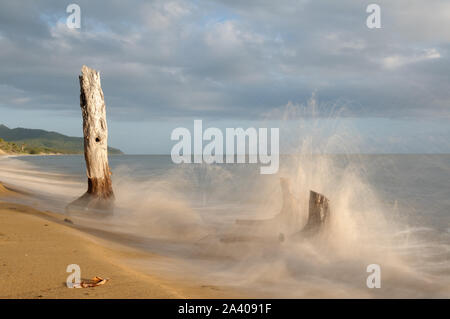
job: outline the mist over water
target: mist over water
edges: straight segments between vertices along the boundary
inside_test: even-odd
[[[162,271],[177,273],[206,284],[231,286],[256,296],[285,297],[450,297],[450,227],[449,223],[450,201],[448,182],[450,178],[450,155],[323,155],[308,151],[314,143],[306,139],[301,142],[300,155],[280,156],[280,172],[275,175],[259,175],[259,165],[241,164],[223,164],[217,165],[193,164],[173,165],[169,156],[110,156],[117,207],[113,216],[104,218],[70,216],[76,223],[118,235],[133,235],[121,242],[172,258],[176,262],[159,265]],[[0,181],[38,195],[27,202],[35,207],[64,213],[65,205],[86,191],[83,156],[57,156],[51,157],[0,158]],[[331,217],[327,230],[309,239],[295,239],[289,236],[302,229],[307,219],[309,190],[319,191],[330,199]],[[287,177],[291,180],[295,203],[295,219],[288,222],[279,221],[260,226],[237,225],[235,219],[268,219],[278,214],[283,205],[279,177]],[[381,267],[381,289],[368,289],[366,266],[378,263]],[[134,261],[143,269],[155,269],[150,260]],[[227,241],[222,239],[253,235],[257,240]],[[280,232],[286,235],[284,242],[279,241]]]

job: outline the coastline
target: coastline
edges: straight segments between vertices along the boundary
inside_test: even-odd
[[[150,263],[161,263],[165,257],[142,251],[105,240],[77,229],[67,222],[64,215],[40,211],[28,206],[9,202],[8,198],[22,195],[0,184],[0,282],[0,298],[164,298],[218,298],[231,295],[226,289],[201,285],[195,282],[178,281],[177,276],[162,275],[155,270],[154,275],[151,269],[145,273],[130,265],[127,261],[143,259]],[[65,282],[70,273],[65,272],[69,264],[78,264],[81,269],[81,280],[88,279],[98,276],[111,279],[104,285],[92,288],[68,289]]]
[[[37,156],[53,156],[72,155],[79,155],[77,154],[72,154],[54,153],[47,153],[35,154],[17,153],[6,153],[1,150],[0,157],[18,157]]]
[[[71,194],[81,194],[86,188],[73,169],[81,159],[65,161],[38,159],[22,164],[19,159],[0,159],[0,192],[0,279],[9,286],[0,288],[0,298],[254,298],[401,298],[440,298],[448,296],[448,230],[445,226],[448,216],[440,215],[442,204],[433,209],[430,200],[416,206],[437,219],[406,220],[400,214],[388,230],[370,230],[370,242],[359,235],[350,239],[337,228],[333,229],[332,241],[326,239],[316,244],[294,242],[258,247],[251,244],[222,244],[218,241],[224,232],[217,231],[209,219],[205,237],[194,229],[192,242],[179,233],[183,224],[174,223],[175,228],[167,228],[166,224],[180,218],[190,221],[193,215],[189,205],[178,204],[176,197],[160,196],[166,200],[175,199],[169,204],[161,204],[157,198],[161,194],[178,194],[173,189],[156,194],[164,185],[149,183],[147,176],[140,181],[133,172],[119,170],[115,177],[120,208],[113,219],[102,219],[64,214],[64,208],[71,199]],[[436,187],[429,191],[441,191],[448,182],[448,174],[439,169],[435,174],[422,174],[418,168],[425,163],[447,168],[450,158],[445,157],[435,162],[427,156],[406,158],[385,158],[381,160],[396,160],[395,167],[402,163],[410,164],[398,174],[397,188],[405,187],[402,177],[409,176],[410,169],[415,168],[420,178]],[[105,286],[82,289],[75,292],[65,286],[67,276],[66,269],[69,264],[80,264],[82,280],[98,276],[112,279]],[[383,290],[366,290],[366,266],[374,262],[383,263]],[[228,206],[208,207],[208,215],[224,218],[222,211],[230,211],[231,217],[223,223],[225,231],[234,232],[238,229],[228,228],[238,215]],[[130,157],[127,167],[142,163],[159,163],[151,158],[145,157],[137,161]],[[376,201],[372,217],[359,224],[363,226],[385,215],[377,211]],[[139,167],[139,172],[161,168],[149,165]],[[135,181],[138,188],[127,191],[128,186]],[[424,186],[404,188],[412,192],[417,191]],[[364,164],[368,165],[379,161],[377,156]],[[356,219],[345,218],[344,222],[352,224]],[[386,178],[382,178],[378,190],[385,185]],[[373,237],[384,242],[371,244]],[[403,197],[400,192],[399,198],[414,199],[414,195]],[[178,183],[181,179],[176,174],[172,181]],[[151,218],[160,216],[168,218],[160,221]],[[74,224],[63,222],[68,217]],[[159,236],[158,230],[169,236]],[[389,226],[381,220],[381,226]],[[245,209],[239,208],[239,215]],[[205,212],[195,208],[200,214]],[[338,285],[343,288],[333,290]],[[338,249],[336,253],[329,249]]]

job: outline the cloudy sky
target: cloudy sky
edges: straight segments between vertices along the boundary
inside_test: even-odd
[[[261,121],[285,119],[286,110],[299,109],[288,121],[299,120],[307,125],[330,126],[330,117],[357,135],[358,146],[362,152],[450,152],[450,0],[393,0],[374,1],[342,0],[338,1],[306,0],[275,1],[271,0],[111,1],[1,1],[0,5],[0,122],[10,127],[18,126],[45,129],[78,136],[82,135],[78,75],[83,64],[100,70],[107,108],[110,132],[110,144],[130,153],[169,153],[171,148],[170,132],[175,127],[192,125],[194,119],[203,119],[206,125],[222,127],[257,126]],[[381,6],[381,29],[369,29],[366,25],[366,8],[372,2]],[[81,29],[68,29],[66,8],[72,2],[81,7]]]

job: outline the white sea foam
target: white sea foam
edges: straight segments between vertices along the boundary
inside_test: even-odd
[[[128,244],[172,257],[176,262],[160,266],[167,271],[190,273],[197,280],[241,289],[256,296],[292,297],[450,297],[450,252],[448,182],[450,175],[450,157],[446,155],[317,155],[316,145],[320,145],[320,154],[336,143],[348,143],[350,134],[337,132],[324,144],[317,144],[314,137],[304,134],[299,143],[298,155],[282,157],[279,175],[261,176],[252,165],[171,165],[169,157],[112,157],[113,180],[116,197],[116,209],[113,216],[105,219],[79,218],[75,222],[116,234],[128,234]],[[64,205],[83,193],[85,189],[81,157],[54,157],[47,159],[31,157],[27,158],[3,158],[0,162],[0,181],[23,188],[39,196],[30,200],[35,206],[64,212]],[[293,239],[287,233],[285,242],[278,241],[279,232],[287,229],[292,233],[302,228],[307,218],[309,189],[325,194],[330,199],[331,217],[328,230],[312,239]],[[265,219],[275,216],[281,208],[282,199],[279,181],[280,176],[291,178],[292,190],[297,202],[297,221],[284,228],[278,224],[262,226],[238,226],[235,219]],[[370,264],[381,265],[381,289],[369,289],[366,285],[366,267]],[[225,236],[244,236],[257,236],[257,240],[226,242],[220,240]],[[140,260],[140,265],[145,272],[146,260]]]

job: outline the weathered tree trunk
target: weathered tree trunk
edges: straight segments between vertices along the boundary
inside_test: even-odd
[[[82,110],[84,142],[84,152],[86,164],[86,171],[88,179],[88,189],[86,193],[67,207],[70,209],[75,208],[111,210],[113,206],[114,196],[112,186],[110,169],[108,164],[107,143],[108,135],[104,97],[101,85],[99,72],[86,66],[83,66],[79,77],[80,87],[80,105]]]
[[[279,230],[277,239],[282,242],[287,237],[294,239],[309,237],[317,234],[323,230],[330,216],[330,210],[329,201],[324,195],[310,190],[308,214],[308,219],[306,225],[300,230],[298,230],[298,219],[299,209],[295,197],[292,193],[291,188],[291,181],[287,178],[281,178],[280,181],[282,193],[283,204],[280,212],[272,218],[261,220],[236,220],[236,223],[243,226],[267,226],[270,233]],[[267,234],[266,237],[258,236],[254,234],[240,234],[238,235],[229,235],[221,238],[222,242],[257,241],[262,242],[266,240]]]
[[[314,234],[320,231],[328,220],[330,213],[329,200],[323,195],[314,191],[310,191],[309,206],[309,211],[307,224],[305,226],[300,232],[305,235],[309,235]]]

